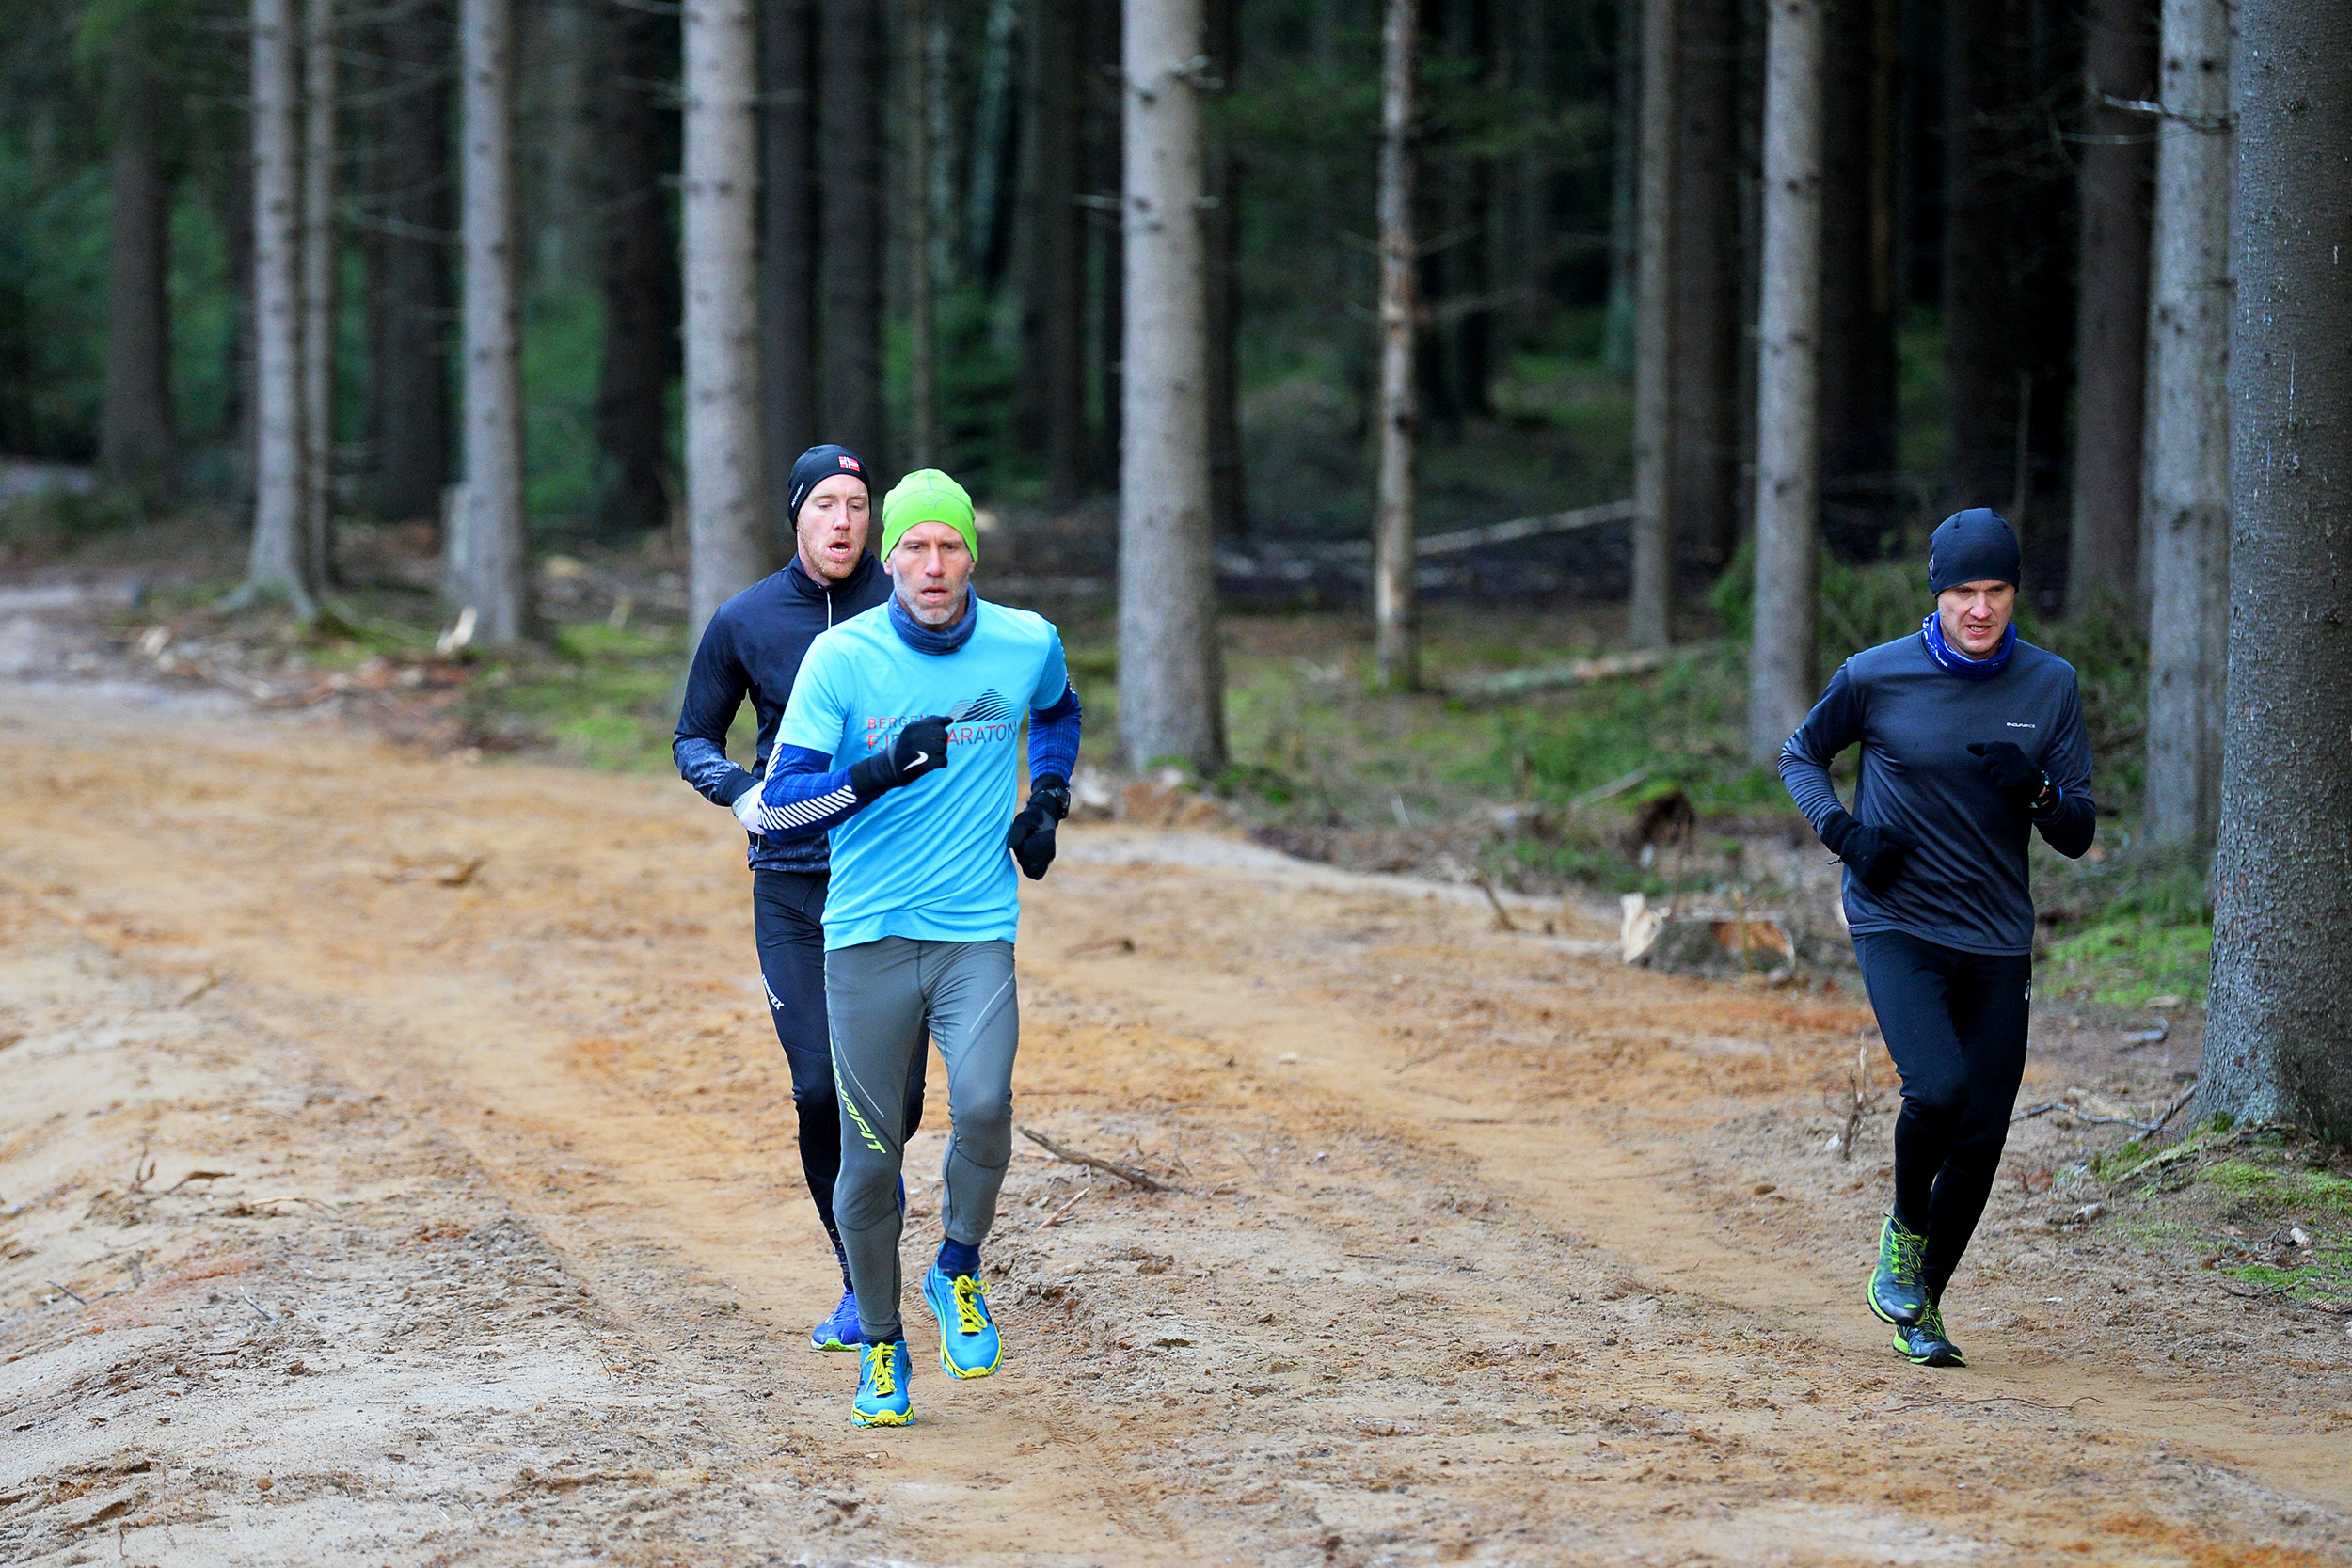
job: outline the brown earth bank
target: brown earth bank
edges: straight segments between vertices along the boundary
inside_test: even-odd
[[[1051,878],[1025,888],[1019,1120],[1059,1143],[1144,1167],[1171,1190],[1150,1194],[1020,1145],[986,1268],[1008,1351],[998,1377],[966,1385],[941,1376],[918,1310],[914,1428],[854,1432],[851,1361],[807,1349],[836,1282],[800,1181],[789,1095],[752,958],[739,833],[677,782],[418,756],[318,721],[146,706],[134,689],[19,685],[0,693],[0,1560],[71,1563],[1979,1563],[2285,1564],[2352,1560],[2352,1340],[2340,1319],[2280,1310],[2085,1221],[2048,1184],[2090,1133],[2057,1114],[2020,1123],[1999,1193],[1948,1306],[1969,1369],[1928,1372],[1895,1359],[1858,1295],[1886,1185],[1892,1080],[1858,1001],[1627,971],[1593,925],[1552,936],[1499,930],[1480,895],[1301,866],[1231,838],[1073,827]],[[2194,1041],[2124,1053],[2094,1023],[2043,1022],[2026,1098],[2162,1107]],[[910,1258],[937,1241],[938,1101],[910,1161]]]

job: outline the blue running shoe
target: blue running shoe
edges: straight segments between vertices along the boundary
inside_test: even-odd
[[[1965,1367],[1966,1363],[1961,1351],[1950,1341],[1940,1313],[1940,1303],[1930,1301],[1916,1323],[1896,1326],[1894,1344],[1895,1351],[1916,1365],[1934,1367]]]
[[[838,1305],[830,1316],[818,1324],[810,1336],[813,1348],[821,1352],[855,1353],[862,1349],[862,1343],[856,1300],[853,1291],[845,1290]]]
[[[1877,1261],[1866,1290],[1866,1301],[1872,1312],[1885,1323],[1900,1328],[1918,1323],[1930,1306],[1923,1276],[1926,1236],[1908,1230],[1888,1212],[1883,1222]]]
[[[863,1345],[861,1377],[853,1407],[853,1424],[860,1427],[909,1425],[913,1420],[907,1386],[911,1370],[911,1357],[904,1338],[892,1341]]]
[[[978,1278],[966,1275],[948,1278],[935,1263],[928,1272],[924,1282],[924,1296],[940,1326],[940,1364],[949,1375],[961,1379],[986,1377],[998,1369],[1002,1348]]]

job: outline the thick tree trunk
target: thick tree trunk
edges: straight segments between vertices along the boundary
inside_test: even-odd
[[[1413,212],[1418,117],[1415,103],[1419,56],[1419,8],[1415,0],[1387,0],[1382,129],[1378,181],[1380,378],[1375,534],[1375,678],[1383,689],[1404,691],[1417,689],[1415,477],[1417,408],[1414,369],[1418,309]]]
[[[1743,340],[1747,322],[1742,297],[1740,48],[1743,7],[1724,0],[1680,6],[1680,44],[1675,90],[1677,105],[1674,350],[1677,555],[1687,555],[1712,572],[1727,563],[1740,537],[1741,462],[1752,449],[1742,438]]]
[[[668,387],[677,325],[675,248],[672,241],[669,200],[662,189],[661,141],[654,94],[662,71],[656,17],[636,7],[612,7],[602,18],[605,55],[598,88],[597,133],[606,184],[601,272],[603,312],[596,419],[598,477],[593,504],[598,532],[611,539],[662,527],[670,520],[669,486],[665,483]]]
[[[816,114],[813,74],[815,13],[812,0],[764,0],[762,14],[762,342],[770,528],[780,546],[790,533],[787,513],[790,467],[800,453],[816,442],[818,381],[816,311],[818,262]]]
[[[820,226],[824,298],[821,361],[823,395],[818,437],[846,445],[870,464],[885,466],[881,366],[882,277],[882,103],[884,91],[880,8],[875,0],[819,0],[818,99],[821,126]]]
[[[318,579],[304,530],[299,274],[298,41],[292,0],[252,0],[252,81],[256,457],[255,518],[246,581],[231,602],[244,603],[262,592],[283,592],[299,620],[316,618]]]
[[[1044,456],[1050,504],[1064,508],[1074,501],[1081,487],[1084,457],[1081,240],[1076,201],[1078,183],[1081,32],[1077,0],[1028,0],[1025,9],[1022,168],[1023,419],[1026,445]]]
[[[302,183],[302,385],[304,448],[304,526],[312,561],[322,582],[333,583],[332,499],[335,450],[339,245],[336,207],[339,197],[339,100],[335,0],[308,0],[305,23],[304,72],[305,102]]]
[[[2146,800],[2148,833],[2158,844],[2210,840],[2219,817],[2225,692],[2230,641],[2230,407],[2215,389],[2229,385],[2231,299],[2230,0],[2164,0],[2161,99],[2170,115],[2157,122],[2156,190],[2150,299],[2145,499],[2150,594]]]
[[[2352,8],[2345,0],[2240,0],[2233,72],[2237,164],[2233,245],[2237,268],[2231,364],[2233,531],[2228,708],[2211,994],[2201,1095],[2207,1109],[2304,1124],[2337,1144],[2352,1142],[2352,774],[2343,766],[2352,724],[2352,663],[2345,651],[2342,594],[2352,562],[2352,261],[2345,257],[2344,215],[2352,205]]]
[[[1769,0],[1765,126],[1755,585],[1747,745],[1752,763],[1768,765],[1804,717],[1816,695],[1814,662],[1820,484],[1820,332],[1822,245],[1822,91],[1826,35],[1825,0]]]
[[[169,324],[166,295],[169,189],[159,145],[160,88],[149,66],[149,41],[135,7],[119,17],[108,72],[112,134],[105,381],[100,436],[101,466],[110,480],[155,496],[169,490],[172,476],[174,436],[169,380]]]
[[[682,218],[685,363],[685,483],[691,555],[689,647],[720,604],[768,571],[755,236],[757,158],[755,118],[754,28],[751,0],[690,0],[684,14],[685,106]]]
[[[385,517],[399,519],[436,515],[450,475],[450,404],[446,349],[452,296],[449,255],[452,217],[447,124],[452,57],[446,10],[438,0],[424,0],[388,18],[384,33],[392,83],[385,115],[384,166],[392,196],[387,206],[393,231],[383,236],[384,328],[378,350],[381,446],[378,506]]]
[[[2151,124],[2146,119],[2107,105],[2106,97],[2144,101],[2153,88],[2156,62],[2154,0],[2089,0],[2086,15],[2086,135],[2078,154],[2079,206],[2076,342],[2077,409],[2072,493],[2069,609],[2087,606],[2102,595],[2119,599],[2138,594],[2149,304]]]
[[[1820,393],[1820,475],[1825,481],[1888,474],[1895,467],[1896,382],[1893,229],[1896,13],[1894,0],[1829,0],[1820,123],[1836,132],[1822,135]]]
[[[512,644],[528,635],[530,608],[523,495],[516,288],[514,108],[515,37],[513,0],[461,0],[464,295],[464,485],[445,544],[444,589],[453,603],[476,610],[475,641],[487,645]]]
[[[1245,473],[1239,417],[1240,383],[1239,354],[1240,163],[1231,134],[1214,130],[1210,136],[1207,202],[1203,216],[1207,258],[1208,325],[1207,412],[1213,527],[1219,537],[1238,541],[1247,536]],[[1229,93],[1236,87],[1240,66],[1240,0],[1205,0],[1210,73]]]
[[[1200,0],[1128,0],[1124,12],[1125,161],[1124,447],[1121,466],[1120,578],[1120,723],[1128,763],[1138,768],[1171,758],[1206,774],[1222,768],[1224,756],[1221,668],[1213,573],[1206,417],[1206,264],[1200,210],[1205,155],[1200,87],[1194,78],[1204,43]]]
[[[1636,292],[1633,445],[1635,514],[1628,637],[1636,647],[1661,647],[1670,642],[1677,471],[1675,364],[1677,99],[1680,31],[1678,0],[1641,0],[1640,143],[1637,165]]]

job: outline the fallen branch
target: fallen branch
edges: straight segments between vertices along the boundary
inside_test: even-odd
[[[85,1307],[88,1306],[87,1301],[70,1288],[53,1279],[43,1281]]]
[[[192,1170],[163,1192],[167,1195],[175,1193],[191,1181],[218,1180],[234,1176],[233,1172],[206,1170]]]
[[[1680,657],[1713,653],[1721,643],[1709,641],[1634,651],[1591,658],[1580,658],[1449,683],[1450,694],[1466,699],[1512,697],[1537,690],[1584,684],[1652,672]]]
[[[1494,888],[1482,873],[1473,878],[1474,884],[1486,896],[1493,910],[1497,928],[1508,932],[1516,932],[1518,928]]]
[[[1152,1192],[1169,1191],[1168,1186],[1136,1167],[1067,1148],[1026,1127],[1021,1127],[1020,1133],[1054,1156],[1066,1162],[1118,1177],[1139,1189]]]
[[[240,1291],[240,1297],[247,1306],[266,1323],[275,1324],[277,1318],[246,1293]]]
[[[1040,1231],[1056,1224],[1069,1212],[1090,1193],[1091,1188],[1083,1188],[1072,1198],[1039,1224],[1036,1229]]]

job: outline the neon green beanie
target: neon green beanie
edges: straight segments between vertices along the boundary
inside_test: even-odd
[[[976,562],[978,555],[974,504],[966,491],[960,483],[940,469],[923,469],[907,474],[888,493],[882,503],[882,531],[880,554],[886,561],[903,535],[913,527],[923,522],[940,522],[955,530],[962,537]]]

